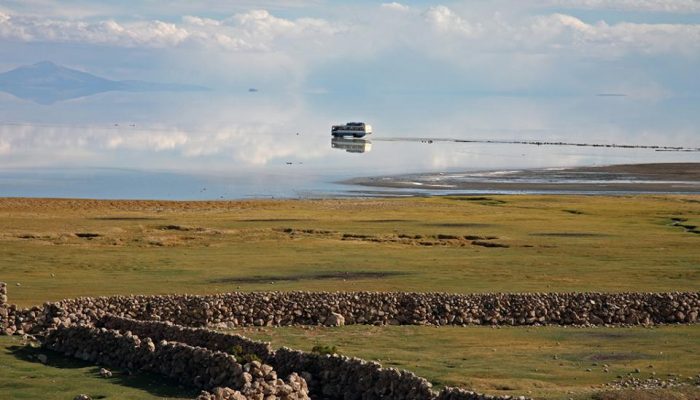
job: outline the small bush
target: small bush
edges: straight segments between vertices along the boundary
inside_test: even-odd
[[[255,361],[262,362],[259,356],[253,353],[243,353],[243,349],[240,345],[236,345],[228,352],[233,355],[234,355],[239,362],[248,363]]]
[[[255,361],[261,362],[262,364],[262,361],[258,355],[251,353],[245,353],[247,354],[243,354],[240,358],[246,363],[249,363]]]
[[[318,354],[321,355],[327,355],[338,354],[338,352],[336,346],[322,345],[315,345],[312,349],[312,353]]]

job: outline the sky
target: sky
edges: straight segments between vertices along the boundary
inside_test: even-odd
[[[355,119],[370,122],[376,127],[374,137],[389,136],[567,140],[700,146],[700,0],[534,0],[414,1],[394,2],[310,0],[215,1],[153,0],[106,2],[75,0],[0,0],[0,72],[46,60],[108,79],[190,84],[208,87],[207,93],[107,93],[43,106],[0,93],[0,168],[58,167],[130,167],[155,170],[261,168],[298,163],[342,169],[355,166],[383,170],[532,166],[577,165],[605,162],[607,155],[510,151],[499,156],[493,150],[402,148],[404,157],[389,157],[397,151],[388,144],[376,144],[364,160],[329,148],[328,126]]]
[[[700,58],[700,0],[538,0],[525,2],[509,0],[432,3],[417,1],[402,3],[315,1],[123,1],[117,2],[26,0],[3,0],[0,4],[0,66],[4,69],[49,58],[55,62],[112,78],[133,79],[156,79],[206,85],[218,88],[233,88],[254,82],[269,88],[308,91],[459,91],[477,93],[513,93],[545,95],[620,92],[636,97],[654,99],[675,95],[695,95],[700,87],[697,71]]]

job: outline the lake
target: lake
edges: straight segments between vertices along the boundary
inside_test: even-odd
[[[643,149],[466,142],[459,141],[530,141],[657,146],[700,147],[700,116],[694,109],[695,98],[644,99],[625,96],[572,95],[542,96],[523,94],[489,96],[466,93],[402,92],[350,93],[316,92],[250,92],[242,88],[227,91],[140,93],[111,92],[44,105],[0,93],[0,196],[175,199],[289,198],[377,194],[377,190],[337,183],[356,177],[475,171],[501,171],[620,164],[669,162],[700,162],[700,152]],[[373,125],[374,133],[364,141],[331,141],[330,125],[362,120]],[[390,190],[395,194],[422,192],[421,188]]]

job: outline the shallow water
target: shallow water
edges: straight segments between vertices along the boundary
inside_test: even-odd
[[[373,93],[366,96],[342,96],[335,93],[310,94],[306,93],[128,93],[112,92],[45,105],[40,105],[0,93],[0,196],[80,197],[101,198],[224,199],[258,197],[315,197],[353,195],[433,193],[443,174],[460,174],[462,180],[497,179],[510,181],[509,172],[525,169],[658,162],[700,162],[700,153],[639,149],[463,142],[459,141],[536,141],[657,146],[700,147],[696,127],[700,125],[700,115],[688,112],[694,99],[672,99],[653,101],[593,96],[527,97]],[[434,173],[434,186],[426,189],[417,181],[414,188],[377,190],[335,183],[354,177],[422,173]],[[331,143],[330,125],[355,120],[370,122],[375,129],[367,142]],[[563,174],[547,176],[544,181],[563,179],[576,180]],[[519,178],[521,182],[540,182],[537,177]]]

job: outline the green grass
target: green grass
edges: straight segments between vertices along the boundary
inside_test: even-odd
[[[25,305],[83,295],[175,293],[207,293],[236,290],[382,290],[469,292],[504,291],[654,291],[697,290],[700,280],[700,236],[670,225],[670,217],[688,218],[688,224],[700,224],[700,203],[686,202],[680,197],[629,197],[495,196],[499,202],[464,201],[451,198],[325,201],[262,201],[243,203],[177,203],[109,202],[68,206],[63,203],[49,203],[42,209],[32,202],[23,207],[0,203],[0,278],[10,283],[11,301]],[[287,227],[298,229],[320,229],[385,237],[392,234],[431,235],[439,234],[496,236],[511,248],[457,247],[429,247],[392,243],[348,241],[322,235],[310,235],[293,238],[274,230]],[[312,275],[339,272],[389,272],[384,278],[318,279]],[[159,229],[169,224],[209,229],[185,231]],[[78,232],[91,232],[103,235],[92,240],[65,235]],[[236,280],[269,276],[271,280],[236,282]],[[298,276],[298,280],[275,281],[278,276]]]
[[[482,327],[370,326],[346,326],[341,328],[307,327],[259,328],[237,329],[233,331],[260,340],[271,341],[273,348],[284,346],[310,351],[317,346],[336,347],[340,354],[378,361],[384,366],[410,370],[428,379],[436,386],[459,386],[491,394],[530,395],[539,398],[554,399],[571,397],[586,398],[619,375],[625,376],[629,373],[638,378],[649,378],[654,371],[659,378],[674,374],[690,377],[700,373],[700,329],[696,326],[668,326],[653,328],[620,328],[506,327],[498,329]],[[634,373],[635,368],[639,368],[641,373]],[[605,364],[610,372],[604,372]]]
[[[685,218],[684,224],[700,226],[700,203],[697,196],[489,196],[484,199],[452,197],[405,199],[213,202],[142,202],[0,199],[0,281],[9,282],[9,301],[25,306],[68,297],[123,294],[212,293],[236,290],[372,290],[470,292],[655,291],[700,290],[700,235],[672,225],[672,218]],[[497,393],[497,384],[515,388],[512,392],[569,397],[565,391],[584,392],[629,366],[611,362],[611,373],[585,372],[585,353],[606,345],[599,351],[642,355],[669,342],[661,351],[675,356],[673,362],[659,356],[651,359],[656,367],[687,375],[692,365],[700,365],[698,326],[646,330],[602,329],[600,337],[570,328],[494,329],[484,328],[350,327],[331,332],[340,334],[327,344],[301,340],[301,335],[326,331],[275,330],[276,340],[310,350],[313,344],[338,345],[341,352],[354,352],[351,341],[364,335],[371,338],[356,349],[369,358],[392,358],[383,364],[398,363],[438,383],[463,384]],[[94,380],[91,367],[59,368],[21,361],[7,352],[12,344],[2,339],[3,358],[12,360],[12,374],[0,374],[3,385],[12,387],[11,394],[47,390],[55,379],[64,383],[77,393],[81,387],[129,388],[120,381]],[[390,243],[397,235],[441,235],[494,236],[509,248],[488,248],[470,245],[422,246],[417,243]],[[558,357],[563,366],[554,365],[548,344],[555,335],[563,347]],[[288,235],[283,228],[326,230],[334,232]],[[341,240],[343,234],[371,235],[376,241]],[[90,239],[77,237],[74,233],[96,233],[101,235]],[[29,374],[46,377],[26,384]],[[346,272],[346,279],[328,278]],[[630,359],[628,365],[649,360]],[[451,358],[454,352],[466,360]],[[158,396],[143,390],[143,396]]]
[[[14,400],[25,399],[65,400],[74,398],[78,394],[88,394],[94,399],[126,399],[141,400],[164,399],[191,399],[198,395],[198,391],[182,388],[178,383],[156,375],[144,374],[127,375],[122,371],[113,371],[112,378],[102,378],[99,374],[99,367],[51,352],[29,347],[15,337],[0,337],[0,397]],[[44,365],[35,359],[38,354],[48,355],[48,363]]]

